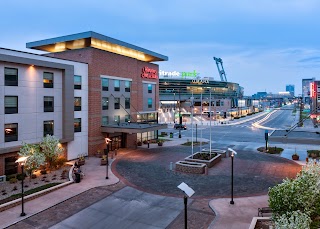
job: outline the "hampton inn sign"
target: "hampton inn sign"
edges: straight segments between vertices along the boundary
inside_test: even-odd
[[[149,68],[150,67],[144,67],[143,66],[142,71],[141,77],[144,78],[152,79],[156,79],[158,78],[157,75],[157,70]]]

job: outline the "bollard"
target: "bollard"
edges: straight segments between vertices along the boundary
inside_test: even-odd
[[[170,170],[173,170],[173,162],[170,162]]]
[[[205,166],[205,175],[208,175],[208,166]]]
[[[115,156],[117,156],[117,149],[115,149]]]
[[[113,157],[114,153],[112,151],[111,153],[111,159],[113,159]]]

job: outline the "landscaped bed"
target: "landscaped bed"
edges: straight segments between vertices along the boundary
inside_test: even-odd
[[[208,167],[209,168],[213,167],[216,164],[221,161],[221,155],[216,153],[210,153],[212,154],[205,152],[198,152],[194,154],[185,158],[185,161],[195,162],[202,163],[206,164]]]
[[[60,184],[69,181],[69,171],[71,167],[70,165],[65,165],[59,169],[49,172],[46,174],[41,174],[39,170],[33,174],[33,179],[30,179],[30,177],[26,177],[24,180],[24,190],[25,196],[41,191]],[[9,180],[0,184],[0,205],[21,197],[21,181],[16,178],[12,176]],[[15,177],[19,177],[20,173]]]
[[[272,146],[268,147],[268,151],[265,150],[265,147],[260,147],[257,149],[260,153],[261,152],[272,154],[280,154],[283,150],[283,148],[278,147],[274,146],[273,148],[273,146],[271,147]]]

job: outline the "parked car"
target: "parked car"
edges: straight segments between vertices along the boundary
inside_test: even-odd
[[[186,130],[187,129],[186,125],[180,124],[175,124],[174,127],[174,129],[181,129]]]

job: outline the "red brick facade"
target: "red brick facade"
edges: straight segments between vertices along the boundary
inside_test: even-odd
[[[93,48],[86,48],[82,49],[73,50],[57,53],[51,53],[47,55],[69,60],[84,62],[88,63],[89,67],[88,72],[88,97],[88,106],[89,110],[88,117],[88,154],[93,156],[98,149],[102,151],[106,145],[104,138],[109,136],[101,132],[101,80],[100,76],[103,75],[132,79],[130,97],[130,103],[139,111],[143,111],[143,92],[142,94],[143,85],[142,81],[145,80],[156,83],[156,89],[155,108],[157,109],[159,104],[158,97],[159,93],[158,78],[154,79],[141,78],[142,70],[145,67],[153,69],[159,72],[159,68],[156,64],[140,61],[136,59],[116,54]],[[128,133],[125,144],[129,148],[135,147],[136,134],[129,135]],[[136,119],[136,114],[131,113],[132,119]]]

